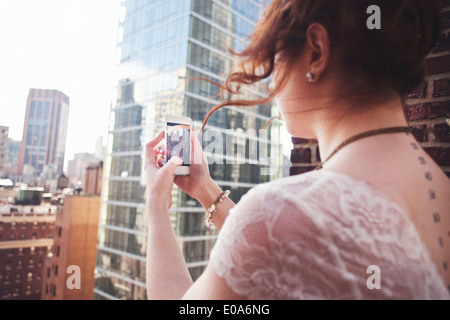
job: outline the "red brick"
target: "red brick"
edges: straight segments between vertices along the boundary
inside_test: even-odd
[[[427,147],[429,148],[424,148],[424,149],[435,162],[440,166],[449,166],[450,164],[450,152],[449,148],[433,147]]]
[[[441,117],[446,117],[447,115],[450,111],[450,100],[448,101],[442,101],[440,102],[438,101],[425,104],[427,118],[430,119]]]
[[[418,87],[410,93],[410,94],[406,97],[410,99],[419,98],[425,98],[426,94],[427,84],[427,82],[425,81]]]
[[[446,78],[448,79],[441,79],[433,81],[433,97],[437,97],[448,96],[450,95],[450,78]]]
[[[411,127],[412,131],[413,134],[416,140],[420,142],[424,142],[427,141],[427,126],[425,125],[416,125]]]
[[[295,144],[302,144],[313,143],[317,143],[317,140],[311,139],[307,139],[295,137],[292,137],[292,142]]]
[[[306,173],[314,170],[316,168],[313,166],[309,166],[307,167],[291,167],[290,170],[290,175],[296,175]]]
[[[432,119],[446,116],[450,111],[450,100],[445,101],[436,101],[414,105],[405,105],[404,110],[407,121],[415,120],[428,119]]]
[[[428,64],[428,74],[432,75],[433,74],[443,73],[446,72],[450,71],[450,55],[443,55],[445,56],[441,56],[430,58],[427,60]]]
[[[432,52],[440,52],[448,50],[450,50],[450,36],[448,32],[444,33],[441,33],[438,38],[432,50]]]
[[[450,142],[450,126],[447,125],[447,123],[442,123],[444,124],[438,124],[433,127],[433,133],[435,136],[435,141],[438,142]]]
[[[311,149],[309,148],[296,148],[291,151],[291,162],[294,163],[311,163]]]
[[[404,106],[404,110],[406,118],[408,121],[415,120],[425,119],[427,115],[427,109],[425,104],[419,104],[417,105],[406,105]]]

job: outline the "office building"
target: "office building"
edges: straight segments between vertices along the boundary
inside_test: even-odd
[[[15,140],[11,139],[8,139],[8,147],[7,164],[6,173],[8,176],[11,175],[16,175],[18,171],[18,167],[20,150],[21,141]]]
[[[18,173],[32,175],[37,178],[43,172],[45,167],[56,175],[63,173],[65,148],[69,111],[69,98],[63,93],[57,90],[35,89],[30,89],[27,102],[22,142],[20,152]]]
[[[86,171],[88,167],[92,164],[101,162],[100,158],[97,158],[95,154],[87,153],[75,153],[73,159],[68,161],[67,169],[67,173],[69,180],[69,187],[79,188],[83,189],[85,186]]]
[[[84,186],[84,190],[83,190],[85,194],[95,194],[100,195],[101,193],[102,180],[103,172],[103,162],[98,162],[100,163],[93,163],[89,165],[86,169],[85,182]]]
[[[127,0],[122,2],[118,42],[118,72],[117,93],[112,102],[110,134],[108,138],[108,148],[104,166],[96,273],[95,299],[146,299],[145,263],[147,246],[145,208],[145,185],[143,165],[143,154],[145,143],[162,129],[164,116],[170,114],[190,116],[197,125],[203,120],[207,112],[217,103],[218,88],[199,77],[221,82],[235,61],[235,57],[228,53],[227,48],[238,50],[244,49],[246,38],[251,33],[262,10],[262,0],[164,0]],[[210,166],[211,175],[223,189],[231,189],[231,199],[237,201],[254,185],[281,176],[283,164],[280,141],[280,126],[276,123],[265,131],[267,139],[256,133],[271,117],[277,114],[272,104],[251,107],[227,107],[214,114],[209,121],[203,139],[204,147],[210,146],[213,136],[223,142],[215,148],[204,148],[208,158],[215,161]],[[217,237],[217,232],[204,227],[205,212],[198,202],[192,199],[175,187],[172,197],[174,203],[169,214],[193,279],[197,278],[203,271],[208,262],[210,251]],[[241,98],[260,98],[265,96],[266,84],[262,83],[242,90]],[[270,176],[262,171],[270,166],[273,172]],[[255,155],[251,146],[257,147],[259,154]]]
[[[54,250],[47,257],[45,262],[42,286],[42,300],[92,300],[93,296],[94,280],[94,272],[96,257],[96,252],[98,221],[100,199],[99,195],[70,195],[64,197],[64,205],[58,212],[55,223]]]
[[[8,148],[9,142],[8,137],[9,127],[1,126],[0,127],[0,178],[4,178],[7,173],[8,152]]]
[[[41,294],[43,269],[47,253],[52,251],[57,206],[40,202],[44,189],[20,190],[17,199],[25,205],[20,205],[2,202],[0,206],[0,300],[40,300]]]

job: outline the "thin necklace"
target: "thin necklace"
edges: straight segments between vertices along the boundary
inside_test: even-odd
[[[341,149],[347,145],[360,139],[372,136],[377,135],[392,133],[401,133],[403,132],[408,133],[412,130],[408,127],[391,127],[389,128],[385,128],[373,130],[361,133],[357,135],[353,136],[349,138],[343,142],[337,147],[334,150],[315,170],[317,170],[322,169],[324,164],[328,161]]]

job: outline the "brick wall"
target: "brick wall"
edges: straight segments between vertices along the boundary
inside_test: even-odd
[[[444,29],[439,38],[437,43],[428,57],[428,75],[424,83],[418,89],[411,93],[405,101],[404,106],[405,114],[409,124],[413,130],[413,134],[420,143],[424,149],[446,173],[450,178],[450,126],[445,122],[450,115],[450,0],[441,0],[442,10],[444,18]],[[291,159],[292,165],[290,171],[291,175],[301,174],[313,170],[320,162],[320,156],[318,148],[317,141],[297,138],[293,137],[292,140],[294,147],[291,153]]]

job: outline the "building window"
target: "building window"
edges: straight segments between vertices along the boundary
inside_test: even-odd
[[[26,287],[25,294],[27,295],[31,295],[32,291],[31,290],[31,285],[27,285]]]
[[[9,289],[10,288],[3,288],[2,293],[2,298],[8,298],[10,296]]]

